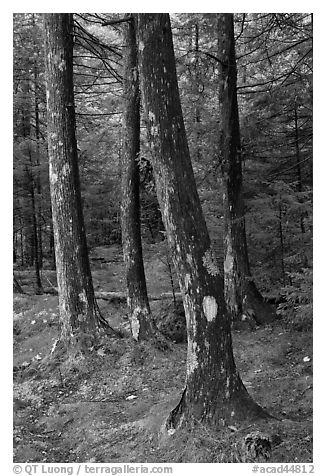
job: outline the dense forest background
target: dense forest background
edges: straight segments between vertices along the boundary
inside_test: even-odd
[[[312,58],[313,14],[306,13],[170,14],[67,13],[52,14],[22,13],[13,15],[13,163],[14,393],[14,461],[19,462],[233,462],[312,462],[312,193],[313,189]]]
[[[238,97],[240,120],[246,228],[251,268],[256,284],[266,298],[279,304],[278,313],[304,327],[311,325],[312,317],[312,16],[308,14],[264,14],[235,14],[235,31],[238,79]],[[125,48],[121,25],[102,26],[106,21],[118,18],[119,14],[75,14],[74,74],[78,148],[84,213],[89,250],[122,242],[119,222],[121,135],[123,57]],[[14,204],[13,257],[15,268],[35,267],[38,286],[41,279],[42,269],[54,266],[54,246],[49,192],[46,132],[46,101],[44,79],[42,20],[39,14],[15,14],[14,19]],[[186,129],[197,186],[213,244],[218,256],[223,260],[223,213],[220,169],[217,154],[219,112],[218,108],[216,14],[176,14],[171,16],[179,86]],[[155,193],[146,138],[144,131],[139,161],[141,176],[142,242],[166,260],[164,231]]]

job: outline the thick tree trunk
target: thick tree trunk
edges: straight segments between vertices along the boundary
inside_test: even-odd
[[[89,263],[81,201],[76,138],[75,133],[75,118],[73,84],[73,14],[44,14],[46,62],[49,171],[55,251],[61,326],[61,340],[64,344],[79,345],[84,350],[92,344],[97,329],[101,319],[95,299]]]
[[[272,321],[274,317],[274,311],[270,305],[266,303],[257,288],[251,275],[247,247],[243,198],[242,193],[242,167],[240,133],[237,97],[237,78],[233,20],[233,14],[218,14],[219,53],[219,96],[220,112],[219,145],[224,187],[224,220],[225,224],[224,245],[224,273],[225,295],[228,310],[234,322],[246,317],[253,318],[259,324]]]
[[[227,315],[223,293],[223,280],[216,265],[210,245],[210,241],[197,191],[186,138],[178,88],[169,14],[137,14],[138,42],[141,88],[152,155],[152,161],[157,193],[167,237],[182,293],[187,323],[188,345],[186,386],[180,402],[172,412],[166,424],[167,428],[171,434],[180,425],[191,420],[205,420],[217,425],[231,424],[255,416],[261,416],[265,413],[249,396],[237,372],[233,356],[230,325]]]
[[[138,162],[140,147],[140,98],[137,62],[137,53],[135,27],[133,19],[129,19],[124,26],[124,42],[126,47],[124,75],[124,99],[123,132],[121,166],[121,224],[123,253],[126,271],[127,299],[132,337],[137,341],[152,338],[154,326],[151,314],[147,291],[143,260],[141,237],[139,178],[139,169]]]

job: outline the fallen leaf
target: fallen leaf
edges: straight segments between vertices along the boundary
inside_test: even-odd
[[[238,429],[234,426],[228,426],[229,429],[234,432],[238,431]]]

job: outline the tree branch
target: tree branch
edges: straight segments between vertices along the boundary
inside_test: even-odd
[[[128,16],[128,17],[120,19],[115,20],[111,20],[103,22],[101,25],[102,26],[109,26],[119,24],[125,22],[127,22],[132,20],[132,16]]]

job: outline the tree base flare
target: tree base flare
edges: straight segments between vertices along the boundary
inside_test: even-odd
[[[275,419],[271,415],[256,403],[254,401],[243,387],[243,392],[227,400],[215,398],[213,402],[206,401],[198,403],[192,404],[187,401],[187,389],[186,387],[178,404],[170,413],[164,425],[168,435],[172,435],[177,430],[184,426],[188,426],[198,422],[203,423],[218,428],[223,428],[228,427],[232,429],[250,425],[257,420]]]

